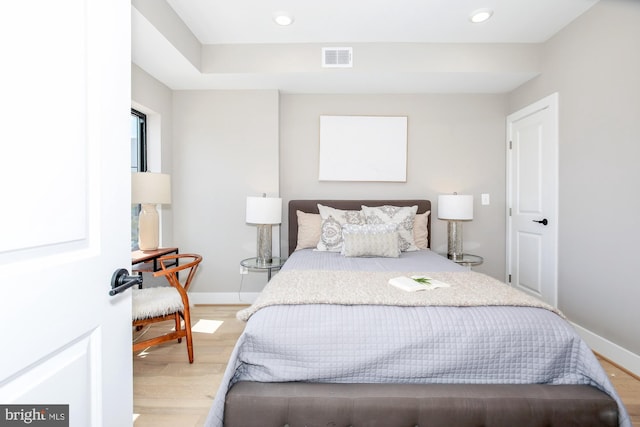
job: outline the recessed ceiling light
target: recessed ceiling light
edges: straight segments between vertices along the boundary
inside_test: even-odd
[[[481,23],[487,21],[492,16],[493,12],[491,9],[487,9],[485,8],[483,9],[479,9],[472,12],[469,18],[472,23]]]
[[[275,23],[281,26],[286,26],[291,25],[294,21],[293,17],[288,13],[286,12],[277,12],[273,14],[273,19]]]

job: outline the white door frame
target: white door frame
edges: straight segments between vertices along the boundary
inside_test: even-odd
[[[545,112],[545,145],[549,150],[549,169],[553,175],[548,185],[543,190],[548,194],[551,206],[544,206],[544,216],[549,219],[549,225],[545,231],[548,238],[552,240],[551,246],[542,257],[549,261],[548,273],[545,277],[549,291],[546,296],[547,302],[556,307],[558,303],[558,236],[559,224],[558,205],[559,183],[558,162],[559,128],[558,105],[559,97],[557,92],[517,111],[507,116],[506,148],[507,152],[506,225],[506,280],[513,285],[512,278],[514,260],[512,259],[514,246],[512,230],[514,226],[512,211],[515,207],[515,200],[513,200],[515,159],[511,148],[514,123],[538,113]]]

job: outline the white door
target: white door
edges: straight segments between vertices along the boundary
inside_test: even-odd
[[[39,417],[66,418],[73,427],[132,425],[132,375],[130,301],[129,293],[114,297],[108,295],[112,273],[118,268],[130,266],[129,232],[130,226],[129,120],[130,110],[130,2],[122,0],[34,0],[5,2],[0,15],[0,43],[3,65],[0,74],[0,205],[0,340],[0,405],[19,404],[25,413],[36,407]],[[0,425],[8,417],[20,417],[18,411],[0,410]],[[69,405],[69,414],[53,405]]]
[[[558,94],[553,94],[507,117],[507,168],[508,172],[507,195],[507,277],[512,285],[557,307],[557,296],[558,176]]]

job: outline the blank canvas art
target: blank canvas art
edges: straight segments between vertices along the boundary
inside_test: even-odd
[[[384,117],[380,116],[320,116],[320,144],[319,181],[367,181],[406,182],[407,146],[407,116]]]

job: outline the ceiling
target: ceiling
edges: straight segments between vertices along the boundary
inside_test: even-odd
[[[132,0],[132,61],[172,89],[273,89],[293,93],[419,93],[423,92],[494,93],[507,92],[539,74],[539,46],[595,4],[598,0],[333,0],[314,1],[289,0]],[[353,46],[353,68],[328,70],[321,67],[321,46]],[[494,11],[491,20],[475,25],[469,21],[470,12],[486,7]],[[273,14],[280,11],[287,12],[295,21],[285,28],[274,23]],[[524,53],[514,56],[514,46]]]

